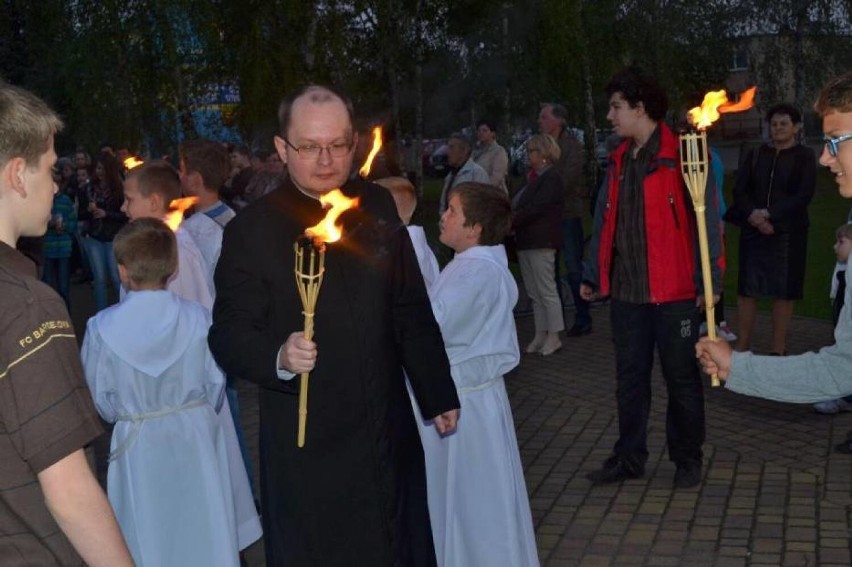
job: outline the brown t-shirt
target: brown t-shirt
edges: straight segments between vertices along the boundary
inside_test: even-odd
[[[30,260],[0,241],[0,564],[4,567],[66,565],[83,564],[46,508],[37,474],[85,445],[100,435],[102,430],[84,379],[75,334],[63,302],[52,289],[35,279],[35,266]]]

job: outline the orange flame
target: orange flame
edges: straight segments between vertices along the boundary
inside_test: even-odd
[[[359,173],[363,178],[369,175],[373,161],[376,156],[382,147],[382,127],[375,127],[373,130],[373,146],[363,166],[360,168]]]
[[[130,156],[123,161],[124,167],[129,171],[143,164],[144,161],[134,156]]]
[[[198,197],[193,196],[172,200],[169,205],[169,210],[166,215],[165,222],[173,231],[176,231],[182,222],[184,216],[184,212],[198,202]]]
[[[347,210],[356,207],[359,202],[358,198],[350,198],[344,195],[340,189],[334,189],[320,197],[320,202],[326,207],[331,206],[323,219],[317,225],[310,227],[305,230],[306,235],[312,237],[315,241],[326,242],[335,242],[341,238],[342,234],[341,226],[335,224],[339,216]]]
[[[754,99],[756,92],[756,87],[751,87],[742,93],[739,102],[729,102],[725,90],[711,91],[706,94],[700,107],[695,107],[688,111],[689,120],[699,131],[708,127],[719,118],[722,113],[729,113],[745,111],[751,108],[754,104]]]

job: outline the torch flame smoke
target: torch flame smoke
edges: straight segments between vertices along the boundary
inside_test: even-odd
[[[702,130],[707,128],[714,122],[719,119],[722,113],[740,112],[750,109],[754,104],[754,97],[756,93],[756,87],[751,87],[742,93],[740,101],[735,103],[729,102],[725,90],[711,91],[706,94],[700,107],[695,107],[689,110],[688,114],[690,121],[697,129]]]
[[[369,175],[373,161],[376,156],[382,147],[382,127],[375,127],[373,130],[373,146],[363,166],[360,168],[359,173],[363,178]]]
[[[192,196],[173,200],[170,202],[169,207],[165,220],[166,224],[175,232],[183,221],[184,212],[198,202],[198,197]]]
[[[338,189],[334,189],[320,197],[320,202],[325,206],[330,208],[323,219],[316,225],[305,229],[305,235],[312,237],[315,241],[328,242],[335,242],[341,238],[342,234],[341,227],[335,224],[340,215],[347,210],[356,207],[359,202],[358,198],[350,198],[345,195]]]

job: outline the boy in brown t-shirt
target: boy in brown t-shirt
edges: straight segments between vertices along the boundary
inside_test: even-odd
[[[106,497],[90,469],[83,447],[102,433],[84,381],[75,335],[63,302],[55,292],[35,278],[35,265],[13,248],[20,236],[40,236],[45,233],[56,188],[51,172],[57,156],[53,148],[53,137],[63,124],[44,102],[24,90],[0,83],[0,328],[4,329],[0,341],[0,566],[9,567],[28,565],[61,565],[124,566],[133,564]]]

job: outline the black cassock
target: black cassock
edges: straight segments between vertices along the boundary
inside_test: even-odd
[[[325,260],[326,270],[316,309],[314,339],[318,346],[318,360],[310,379],[305,447],[296,448],[299,377],[284,382],[275,375],[278,350],[292,332],[304,330],[302,308],[295,282],[293,245],[304,229],[317,223],[325,213],[318,201],[301,193],[289,180],[280,188],[249,206],[227,225],[215,277],[217,294],[209,340],[214,357],[227,374],[259,383],[262,514],[268,566],[423,566],[436,564],[427,507],[423,453],[402,373],[405,367],[424,417],[437,415],[459,406],[439,328],[435,321],[408,234],[397,215],[394,203],[386,189],[357,179],[342,187],[345,194],[361,198],[359,208],[342,214],[343,239],[328,245]]]

